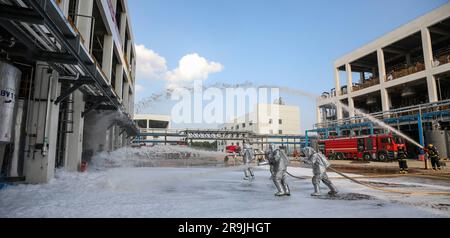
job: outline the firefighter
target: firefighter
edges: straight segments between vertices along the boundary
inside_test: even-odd
[[[408,172],[407,157],[407,153],[405,147],[401,146],[399,146],[398,149],[398,160],[400,172],[402,174],[407,174]]]
[[[429,158],[430,158],[433,169],[434,170],[441,170],[440,163],[440,157],[436,147],[432,144],[429,144],[425,150],[427,153]]]
[[[290,189],[287,183],[286,178],[287,176],[286,171],[290,161],[284,151],[280,149],[275,149],[275,145],[269,145],[269,150],[266,154],[268,157],[268,163],[269,163],[273,181],[278,191],[275,194],[275,196],[290,196]]]
[[[330,165],[326,158],[323,154],[316,152],[312,147],[306,147],[301,150],[306,158],[301,158],[302,161],[308,164],[311,164],[313,169],[313,175],[312,181],[314,188],[314,193],[311,194],[311,196],[321,196],[320,189],[320,182],[322,181],[330,190],[328,194],[331,196],[335,196],[338,192],[336,188],[327,175],[326,170]]]
[[[243,159],[245,167],[244,174],[245,175],[244,180],[253,180],[255,176],[254,175],[253,171],[250,165],[251,161],[253,160],[254,154],[253,148],[248,140],[245,140],[243,144]]]

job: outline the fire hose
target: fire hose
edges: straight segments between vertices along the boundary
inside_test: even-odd
[[[421,192],[403,191],[383,188],[372,185],[355,179],[333,168],[329,167],[330,170],[338,174],[344,178],[349,180],[360,185],[376,190],[382,191],[390,193],[394,193],[406,195],[439,195],[450,196],[450,191],[448,192]],[[306,176],[296,176],[286,171],[287,174],[291,177],[297,179],[307,179],[311,177]],[[437,177],[435,176],[427,176],[430,177]],[[358,177],[361,178],[365,178],[363,177]]]

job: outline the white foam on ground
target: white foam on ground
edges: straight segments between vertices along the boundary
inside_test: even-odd
[[[209,158],[224,157],[225,153],[213,151],[208,151],[190,148],[185,146],[160,145],[156,145],[151,147],[131,148],[127,147],[119,149],[110,153],[106,152],[103,152],[93,157],[90,167],[96,170],[114,167],[149,167],[155,164],[154,162],[165,159],[171,159],[202,158]]]
[[[0,217],[205,217],[409,217],[450,217],[450,212],[444,208],[448,201],[448,196],[409,196],[385,193],[364,187],[344,179],[333,180],[341,194],[360,194],[374,198],[369,200],[331,200],[326,197],[316,198],[309,196],[313,191],[310,179],[288,179],[292,192],[292,197],[274,197],[275,188],[266,167],[255,167],[256,180],[251,183],[242,180],[243,174],[242,168],[144,168],[135,168],[129,161],[140,160],[140,153],[150,152],[148,159],[159,158],[151,155],[159,151],[170,151],[170,148],[157,148],[130,149],[111,153],[111,157],[103,158],[113,161],[123,167],[109,168],[105,167],[101,170],[91,170],[86,173],[71,173],[60,170],[56,171],[56,177],[49,184],[12,186],[0,191]],[[288,168],[291,172],[298,176],[312,176],[311,168]],[[390,180],[377,179],[377,181],[387,181],[401,184],[411,182],[405,178]],[[322,184],[322,193],[326,195],[327,189]],[[443,203],[442,209],[435,209]],[[415,178],[414,184],[421,181]]]

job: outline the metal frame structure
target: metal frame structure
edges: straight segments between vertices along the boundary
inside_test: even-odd
[[[437,120],[438,118],[443,121],[450,121],[450,100],[440,101],[441,102],[430,103],[402,108],[385,112],[373,113],[371,115],[389,125],[396,125],[409,124],[413,123],[418,125],[419,140],[419,144],[424,145],[424,136],[423,123]],[[373,136],[376,124],[360,116],[355,116],[357,117],[348,118],[344,120],[338,120],[326,123],[316,124],[314,129],[305,131],[305,136],[308,143],[309,133],[323,133],[325,139],[329,139],[330,132],[336,132],[338,136],[341,136],[341,130],[346,129],[351,129],[360,128],[369,129],[369,134]]]
[[[124,107],[113,89],[105,75],[96,61],[83,44],[83,40],[77,29],[66,19],[54,0],[10,0],[4,1],[0,4],[0,26],[6,30],[27,48],[19,52],[10,52],[9,57],[13,58],[17,57],[46,62],[59,73],[62,78],[73,78],[76,80],[70,80],[72,86],[69,90],[62,92],[58,99],[53,103],[57,104],[66,98],[72,93],[77,90],[81,90],[84,94],[95,98],[102,97],[103,100],[85,101],[89,103],[83,115],[95,109],[102,110],[116,110],[120,111],[132,122],[131,117],[125,113]],[[133,123],[127,123],[133,133],[138,134],[138,127]]]
[[[248,139],[252,140],[254,144],[261,144],[259,145],[268,144],[293,145],[305,146],[306,141],[306,137],[302,135],[278,135],[256,134],[250,131],[238,131],[222,130],[200,129],[166,130],[147,130],[143,129],[132,143],[136,144],[145,143],[163,144],[185,142],[196,140],[225,141],[232,141]],[[145,137],[164,137],[164,140],[146,140]],[[282,139],[282,141],[270,141],[270,139]],[[180,140],[167,139],[169,138],[179,138]]]

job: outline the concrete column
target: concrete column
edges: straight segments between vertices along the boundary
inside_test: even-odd
[[[339,96],[341,92],[340,77],[338,68],[335,68],[334,71],[335,83],[335,87],[337,96]]]
[[[317,123],[322,123],[322,117],[321,108],[319,107],[317,107],[316,110]]]
[[[125,81],[123,84],[123,95],[122,93],[123,105],[125,106],[125,110],[128,114],[129,112],[128,108],[129,102],[129,85],[128,81]]]
[[[115,90],[120,99],[124,100],[123,99],[122,97],[123,85],[123,72],[124,70],[123,65],[119,64],[118,63],[115,70],[116,75],[115,84]]]
[[[428,29],[429,28],[422,28],[421,31],[422,43],[425,66],[425,69],[428,71],[432,69],[433,67],[432,62],[433,58],[432,45],[430,33]],[[430,102],[437,102],[438,100],[438,95],[436,81],[434,77],[430,72],[427,76],[427,83],[429,99]]]
[[[127,14],[124,12],[122,12],[121,15],[121,19],[119,31],[120,35],[121,42],[122,48],[123,51],[126,47],[127,42],[125,42],[126,31],[127,19]]]
[[[347,77],[347,91],[349,95],[353,90],[353,78],[351,66],[350,64],[347,64],[345,65]]]
[[[131,54],[132,42],[131,40],[127,40],[126,47],[126,57],[129,65],[131,65]]]
[[[433,75],[429,74],[427,77],[427,85],[429,98],[429,102],[436,102],[440,99],[438,97],[437,86],[435,78]]]
[[[106,75],[110,83],[111,81],[111,77],[113,57],[113,37],[110,35],[105,35],[104,37],[102,65],[102,69],[103,71]]]
[[[25,153],[24,170],[24,174],[28,183],[45,183],[50,181],[54,176],[55,163],[57,144],[59,110],[59,106],[52,103],[60,95],[60,85],[58,82],[58,76],[56,71],[49,71],[43,62],[39,62],[35,72],[35,87],[32,96],[38,100],[31,101],[31,109],[29,121],[29,131],[28,135],[34,135],[27,137],[26,144],[26,148],[29,152]],[[46,101],[50,93],[50,104]]]
[[[132,59],[131,68],[131,81],[134,86],[134,84],[136,76],[136,58],[134,58]]]
[[[380,92],[381,94],[382,111],[389,111],[390,109],[390,99],[388,93],[386,89],[382,87]]]
[[[338,102],[336,106],[337,120],[342,120],[343,118],[343,109],[341,105],[341,101],[339,104]],[[339,101],[338,99],[337,101]]]
[[[385,85],[384,84],[386,80],[386,69],[385,64],[384,53],[382,49],[380,48],[378,49],[377,50],[377,54],[378,66],[380,82],[381,85]]]
[[[348,99],[349,113],[349,117],[351,118],[355,117],[355,114],[354,101],[352,97],[349,97]]]
[[[111,3],[114,11],[114,15],[117,9],[117,0],[110,0]]]
[[[73,94],[73,133],[68,133],[66,138],[67,142],[66,150],[67,154],[64,163],[64,169],[68,171],[77,171],[81,163],[82,158],[83,146],[83,139],[84,119],[81,115],[85,108],[85,103],[83,97],[83,93],[77,90]]]
[[[134,96],[135,95],[131,94],[129,96],[129,107],[128,111],[130,112],[128,112],[131,116],[132,118],[134,115]]]
[[[77,15],[75,24],[84,40],[84,45],[86,49],[90,49],[91,33],[93,21],[93,19],[88,17],[78,16]],[[92,16],[92,15],[94,0],[83,0],[81,5],[79,1],[77,8],[77,14],[80,15],[88,16]]]
[[[428,70],[432,69],[433,66],[432,65],[433,56],[431,38],[430,33],[428,29],[429,28],[422,28],[421,31],[422,44],[424,59],[425,65],[425,69]]]

